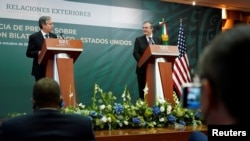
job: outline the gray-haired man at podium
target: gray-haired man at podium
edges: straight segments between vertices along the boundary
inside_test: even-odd
[[[38,57],[44,41],[44,38],[57,38],[57,35],[52,33],[53,27],[54,27],[53,22],[50,16],[41,16],[38,21],[40,31],[34,33],[29,36],[28,47],[27,46],[26,56],[30,58],[33,58],[32,70],[31,74],[34,76],[36,81],[37,81],[41,78],[45,77],[46,69],[46,65],[38,64]]]
[[[161,38],[154,36],[153,35],[153,26],[152,22],[148,21],[145,21],[142,28],[143,34],[142,36],[136,38],[135,40],[133,54],[134,57],[137,62],[136,71],[138,84],[139,92],[139,97],[140,99],[144,99],[144,93],[143,89],[145,88],[146,79],[145,81],[146,73],[146,68],[145,66],[139,67],[137,65],[139,61],[147,47],[151,44],[163,44]]]

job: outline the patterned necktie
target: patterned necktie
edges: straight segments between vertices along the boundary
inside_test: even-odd
[[[47,34],[45,34],[45,38],[49,38],[49,35]]]
[[[154,42],[151,37],[148,37],[148,43],[150,44],[154,44]]]

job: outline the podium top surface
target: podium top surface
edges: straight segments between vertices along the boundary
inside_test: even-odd
[[[151,55],[158,55],[173,56],[179,56],[179,51],[177,46],[167,45],[150,45],[148,49],[150,50]]]
[[[83,44],[81,40],[71,40],[61,39],[49,38],[44,40],[42,48],[38,58],[38,62],[39,64],[43,63],[42,64],[46,63],[48,59],[53,59],[54,55],[60,53],[64,53],[68,54],[72,59],[73,57],[74,61],[75,61],[83,50]]]
[[[173,62],[176,57],[179,56],[179,50],[177,46],[169,45],[149,45],[142,56],[138,63],[138,66],[141,66],[147,62],[150,62],[156,58],[158,58],[162,57],[167,59],[169,63],[170,62]]]
[[[49,39],[45,39],[44,42],[44,47],[45,45],[47,49],[52,50],[70,50],[81,51],[83,50],[83,46],[81,45],[83,45],[81,40],[71,40],[63,39],[47,38]]]

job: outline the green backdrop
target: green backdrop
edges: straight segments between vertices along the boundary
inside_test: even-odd
[[[135,71],[136,63],[132,55],[134,39],[142,34],[141,27],[123,27],[127,19],[124,19],[124,24],[120,23],[114,27],[103,25],[101,23],[90,25],[76,23],[75,24],[70,21],[58,22],[54,19],[55,28],[60,29],[68,29],[75,30],[77,34],[68,34],[64,32],[64,36],[68,39],[83,39],[84,49],[74,65],[76,88],[79,101],[86,105],[90,105],[95,82],[105,91],[112,91],[117,97],[121,101],[121,95],[126,85],[130,93],[134,102],[138,97],[138,92]],[[199,54],[205,45],[213,38],[215,34],[221,30],[221,13],[220,9],[216,9],[204,7],[195,7],[186,5],[147,0],[130,0],[126,1],[120,0],[109,0],[101,1],[93,0],[83,2],[97,6],[108,6],[122,9],[129,8],[141,10],[151,14],[149,17],[142,15],[131,15],[132,19],[141,19],[141,22],[136,24],[141,25],[144,20],[150,20],[154,22],[155,26],[154,34],[159,36],[161,31],[158,27],[158,23],[163,17],[168,21],[169,44],[176,45],[180,18],[183,20],[184,31],[186,38],[189,60],[191,68],[194,69]],[[0,71],[0,86],[1,90],[0,95],[0,117],[4,117],[11,112],[24,112],[28,113],[32,111],[31,106],[31,96],[34,79],[31,75],[31,67],[32,59],[25,56],[29,34],[33,33],[33,31],[19,30],[14,30],[15,25],[22,26],[37,27],[37,20],[6,18],[0,13],[0,62],[1,66]],[[113,15],[112,11],[108,11],[110,15]],[[83,3],[79,1],[67,1],[74,2]],[[33,14],[38,19],[39,15]],[[8,25],[13,28],[8,30]],[[7,32],[7,38],[5,35]]]

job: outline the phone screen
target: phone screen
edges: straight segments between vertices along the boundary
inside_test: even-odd
[[[190,109],[199,109],[201,106],[200,102],[201,90],[200,86],[190,85],[186,86],[185,85],[182,89],[183,91],[182,95],[183,93],[182,103],[183,107]]]

